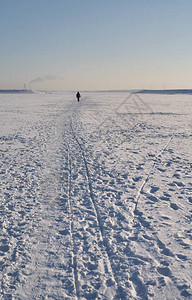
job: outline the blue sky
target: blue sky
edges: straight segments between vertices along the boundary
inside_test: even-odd
[[[192,88],[192,0],[186,0],[57,0],[0,0],[0,89],[7,88],[23,88],[24,83],[34,89],[86,90],[151,88],[155,89],[162,88]]]

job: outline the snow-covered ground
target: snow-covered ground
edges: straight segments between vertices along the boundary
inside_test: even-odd
[[[144,94],[137,94],[125,92],[83,92],[81,100],[78,104],[72,92],[46,94],[0,94],[0,118],[1,122],[0,141],[0,217],[0,299],[59,299],[159,299],[192,299],[192,255],[191,251],[192,175],[192,95]]]

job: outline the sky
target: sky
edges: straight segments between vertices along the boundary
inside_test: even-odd
[[[105,90],[128,89],[155,89],[192,88],[192,0],[186,0],[44,0],[0,0],[0,89],[14,89],[23,88],[24,84],[29,88],[40,90]]]

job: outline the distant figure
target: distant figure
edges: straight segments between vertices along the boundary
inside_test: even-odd
[[[81,96],[79,92],[79,90],[76,95],[76,97],[79,103],[79,100]]]

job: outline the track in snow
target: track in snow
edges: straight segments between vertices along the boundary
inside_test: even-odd
[[[75,214],[80,216],[80,218],[83,218],[83,205],[82,207],[78,198],[77,199],[78,203],[73,196],[73,201],[72,199],[71,190],[73,185],[75,186],[74,178],[76,179],[78,176],[77,172],[83,174],[83,177],[86,182],[81,182],[78,184],[83,184],[85,188],[86,196],[87,206],[86,211],[89,206],[92,211],[90,212],[94,217],[96,224],[94,225],[95,229],[95,237],[93,237],[95,246],[98,250],[96,257],[99,253],[100,258],[98,257],[100,261],[104,267],[104,272],[102,276],[104,281],[109,282],[101,289],[105,289],[102,293],[106,290],[113,290],[110,292],[108,291],[107,293],[112,295],[115,290],[117,285],[111,266],[110,260],[105,246],[103,234],[103,230],[97,206],[94,199],[89,171],[84,153],[80,144],[73,130],[71,122],[69,128],[70,126],[71,134],[68,130],[68,148],[70,157],[69,160],[69,177],[68,190],[69,198],[68,200],[72,219],[70,227],[71,227],[71,237],[73,245],[73,251],[72,255],[76,262],[74,266],[74,279],[77,293],[77,297],[83,297],[84,295],[88,295],[84,297],[91,297],[91,291],[86,290],[85,286],[82,291],[82,285],[79,284],[78,276],[81,276],[82,270],[79,266],[81,264],[86,264],[87,262],[81,257],[81,253],[79,253],[79,249],[81,246],[81,240],[77,241],[78,238],[76,234],[77,229],[79,224],[76,223],[77,228],[75,228],[73,219]],[[88,220],[85,219],[86,229],[82,231],[83,236],[81,238],[83,242],[84,237],[87,231],[91,230],[90,225],[86,224]],[[73,163],[77,160],[74,166],[79,165],[77,170],[74,170],[74,167],[71,166],[71,159],[73,159]],[[92,254],[95,256],[94,250]],[[92,268],[96,268],[93,265]],[[98,291],[99,294],[99,288]]]
[[[102,243],[103,243],[102,247],[104,247],[106,252],[105,256],[107,260],[108,270],[111,274],[111,276],[117,289],[117,297],[122,297],[121,292],[122,294],[121,290],[122,290],[120,282],[119,283],[115,277],[115,271],[113,271],[114,267],[113,265],[113,261],[111,257],[111,250],[108,242],[106,238],[105,239],[105,234],[99,210],[95,200],[94,197],[91,180],[91,176],[90,175],[88,166],[87,161],[85,156],[84,151],[73,129],[72,122],[71,120],[71,131],[73,136],[77,143],[82,154],[82,159],[83,159],[86,171],[86,175],[89,189],[90,200],[91,200],[93,208],[94,208],[94,213],[96,217],[97,221],[97,225],[100,230],[101,238]]]

